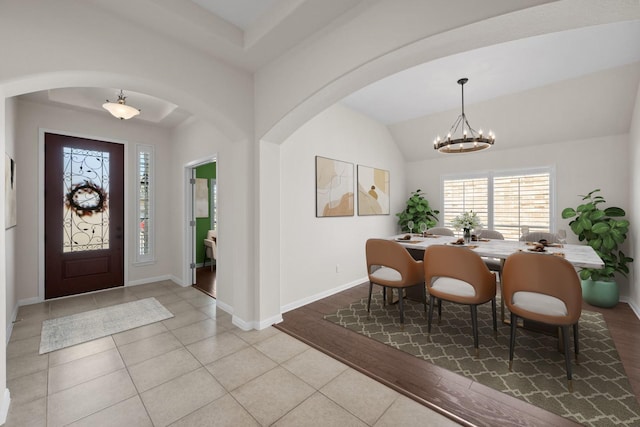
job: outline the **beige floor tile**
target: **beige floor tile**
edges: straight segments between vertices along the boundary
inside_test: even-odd
[[[23,376],[7,381],[7,387],[10,391],[11,402],[11,406],[23,404],[43,398],[47,396],[47,371],[40,371],[33,374]]]
[[[25,320],[15,323],[12,330],[10,340],[15,341],[22,340],[34,337],[38,337],[41,335],[42,327],[42,320],[34,319],[36,320],[29,320],[25,319]]]
[[[11,380],[26,375],[28,375],[48,369],[48,355],[44,355],[35,355],[18,357],[7,360],[7,380]]]
[[[173,292],[170,293],[154,296],[159,303],[166,307],[168,306],[166,305],[174,302],[183,301],[183,299],[179,296]]]
[[[66,363],[94,354],[102,352],[115,348],[115,344],[111,336],[104,337],[84,343],[69,347],[49,353],[49,366],[51,367]]]
[[[127,366],[131,366],[181,347],[181,343],[169,332],[165,332],[148,338],[130,343],[119,347],[121,355]]]
[[[200,311],[193,307],[192,309],[174,313],[174,317],[161,322],[170,330],[171,330],[186,326],[203,320],[207,319],[208,316],[204,313]]]
[[[229,331],[200,341],[193,344],[188,345],[187,349],[204,365],[208,364],[244,348],[248,347],[248,344]]]
[[[141,394],[142,400],[155,426],[166,426],[201,408],[227,393],[224,389],[205,368],[201,368],[156,387]]]
[[[349,367],[315,349],[311,348],[296,356],[282,364],[283,367],[291,372],[313,387],[319,389],[343,372]]]
[[[305,351],[310,348],[308,345],[284,333],[279,333],[265,340],[261,341],[254,345],[256,348],[278,363],[282,363],[291,358]]]
[[[195,370],[202,366],[185,348],[181,348],[153,358],[129,367],[129,372],[139,392],[145,391],[185,374]]]
[[[4,427],[46,427],[47,425],[46,415],[47,407],[47,402],[45,397],[40,399],[23,404],[16,404],[12,403],[10,406],[8,415]]]
[[[17,318],[28,318],[32,316],[38,316],[44,314],[48,314],[50,311],[50,302],[43,302],[41,303],[21,306],[18,311]]]
[[[397,399],[375,424],[375,427],[388,427],[426,425],[427,421],[429,426],[438,427],[454,427],[459,425],[459,424],[428,408],[404,396],[400,395]]]
[[[133,301],[138,300],[138,297],[132,292],[126,289],[118,289],[116,290],[107,291],[94,294],[95,301],[98,307],[105,307],[113,305],[120,304]]]
[[[41,339],[40,335],[22,340],[10,341],[7,347],[7,351],[6,355],[7,359],[24,356],[33,356],[39,354],[39,348]]]
[[[184,287],[184,288],[174,291],[177,295],[186,300],[199,297],[199,296],[203,295],[201,291],[197,290],[192,287]]]
[[[314,389],[281,367],[277,367],[231,392],[232,396],[262,425],[269,425],[280,418],[314,393]]]
[[[131,398],[93,414],[69,425],[71,427],[111,427],[115,426],[122,427],[154,427],[141,401],[139,396],[135,396]]]
[[[397,398],[399,394],[374,380],[352,369],[348,369],[333,380],[320,390],[323,394],[362,420],[371,425],[377,421],[380,417]]]
[[[199,291],[199,295],[193,298],[189,298],[185,300],[195,307],[201,307],[208,306],[214,304],[215,304],[216,300],[210,296]]]
[[[60,299],[51,302],[51,318],[55,318],[62,317],[87,311],[94,310],[98,308],[93,295],[84,295],[76,297]]]
[[[173,330],[172,332],[183,345],[188,345],[209,337],[214,336],[225,331],[225,328],[218,326],[216,322],[211,319],[205,319],[205,320],[180,328]]]
[[[141,288],[137,286],[131,288],[131,291],[140,299],[151,297],[155,297],[172,293],[172,291],[169,287],[160,285],[153,287],[145,288]]]
[[[252,347],[249,347],[222,358],[206,366],[206,367],[225,388],[230,391],[261,375],[277,366],[275,362],[263,354]]]
[[[232,322],[232,316],[218,308],[215,304],[211,305],[198,308],[198,310],[206,314],[220,325],[228,329],[237,328]]]
[[[47,406],[47,413],[48,427],[62,426],[74,422],[136,395],[136,390],[125,369],[123,369],[81,384],[49,396]]]
[[[156,322],[154,323],[112,335],[114,341],[117,346],[121,346],[157,335],[169,331],[161,322]]]
[[[171,427],[216,427],[239,426],[246,427],[259,426],[258,422],[232,397],[227,394],[202,408],[190,414],[171,425]]]
[[[265,340],[274,336],[282,333],[277,329],[273,327],[269,327],[261,330],[255,330],[245,331],[235,328],[234,333],[242,339],[252,345]]]
[[[292,410],[274,424],[274,427],[322,427],[329,426],[352,427],[367,427],[365,423],[320,393],[317,392]],[[410,424],[414,426],[421,424]],[[403,424],[399,424],[393,427],[396,427]]]
[[[48,393],[53,394],[60,391],[99,377],[124,368],[124,364],[117,349],[114,348],[109,350],[81,358],[64,364],[58,365],[49,369],[48,384]]]
[[[177,300],[166,304],[162,304],[166,307],[165,308],[175,315],[182,312],[189,311],[193,311],[195,307],[187,301],[172,293],[172,294]]]

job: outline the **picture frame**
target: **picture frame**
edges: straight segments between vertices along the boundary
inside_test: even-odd
[[[316,217],[329,217],[354,216],[354,164],[320,156],[316,156]]]
[[[15,160],[5,153],[5,230],[17,226],[17,187],[16,182],[17,172]]]
[[[195,218],[209,218],[209,194],[208,179],[204,178],[196,178],[195,183]]]
[[[358,216],[379,215],[390,215],[390,171],[362,165],[358,165],[357,170],[358,194]]]

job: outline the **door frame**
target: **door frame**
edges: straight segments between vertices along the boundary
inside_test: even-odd
[[[45,248],[44,244],[45,226],[45,213],[44,198],[45,178],[44,174],[45,156],[44,150],[45,144],[45,133],[52,133],[66,136],[97,140],[112,143],[120,144],[124,145],[124,228],[123,251],[123,287],[128,286],[129,261],[128,263],[130,217],[129,212],[131,203],[128,203],[129,199],[129,180],[130,176],[129,169],[128,141],[81,133],[39,127],[38,130],[38,201],[38,291],[37,302],[44,302],[45,290]]]
[[[184,173],[183,171],[184,180],[185,202],[183,211],[184,217],[184,256],[183,269],[184,273],[182,278],[183,286],[191,286],[195,281],[196,267],[191,267],[192,264],[196,266],[197,262],[195,258],[196,247],[195,234],[195,226],[190,225],[190,220],[195,220],[194,215],[194,206],[195,202],[190,179],[194,176],[196,167],[211,163],[216,163],[216,179],[218,180],[219,173],[218,164],[218,156],[215,152],[211,156],[194,160],[189,162],[184,165]]]

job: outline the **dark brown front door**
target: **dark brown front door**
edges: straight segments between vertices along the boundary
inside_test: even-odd
[[[124,180],[124,145],[55,134],[45,133],[45,299],[71,295],[123,285]]]

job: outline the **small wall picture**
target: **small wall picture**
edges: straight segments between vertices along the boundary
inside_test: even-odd
[[[318,156],[316,156],[316,217],[325,217],[354,216],[354,165],[350,163]]]
[[[209,217],[209,200],[208,179],[204,178],[196,178],[195,189],[195,218],[205,218]]]
[[[358,181],[358,215],[362,216],[371,215],[388,215],[390,212],[390,176],[389,171],[361,165],[358,165],[357,177]]]
[[[9,155],[5,153],[5,229],[11,228],[17,225],[17,207],[16,200],[17,196],[16,187],[16,162]]]

